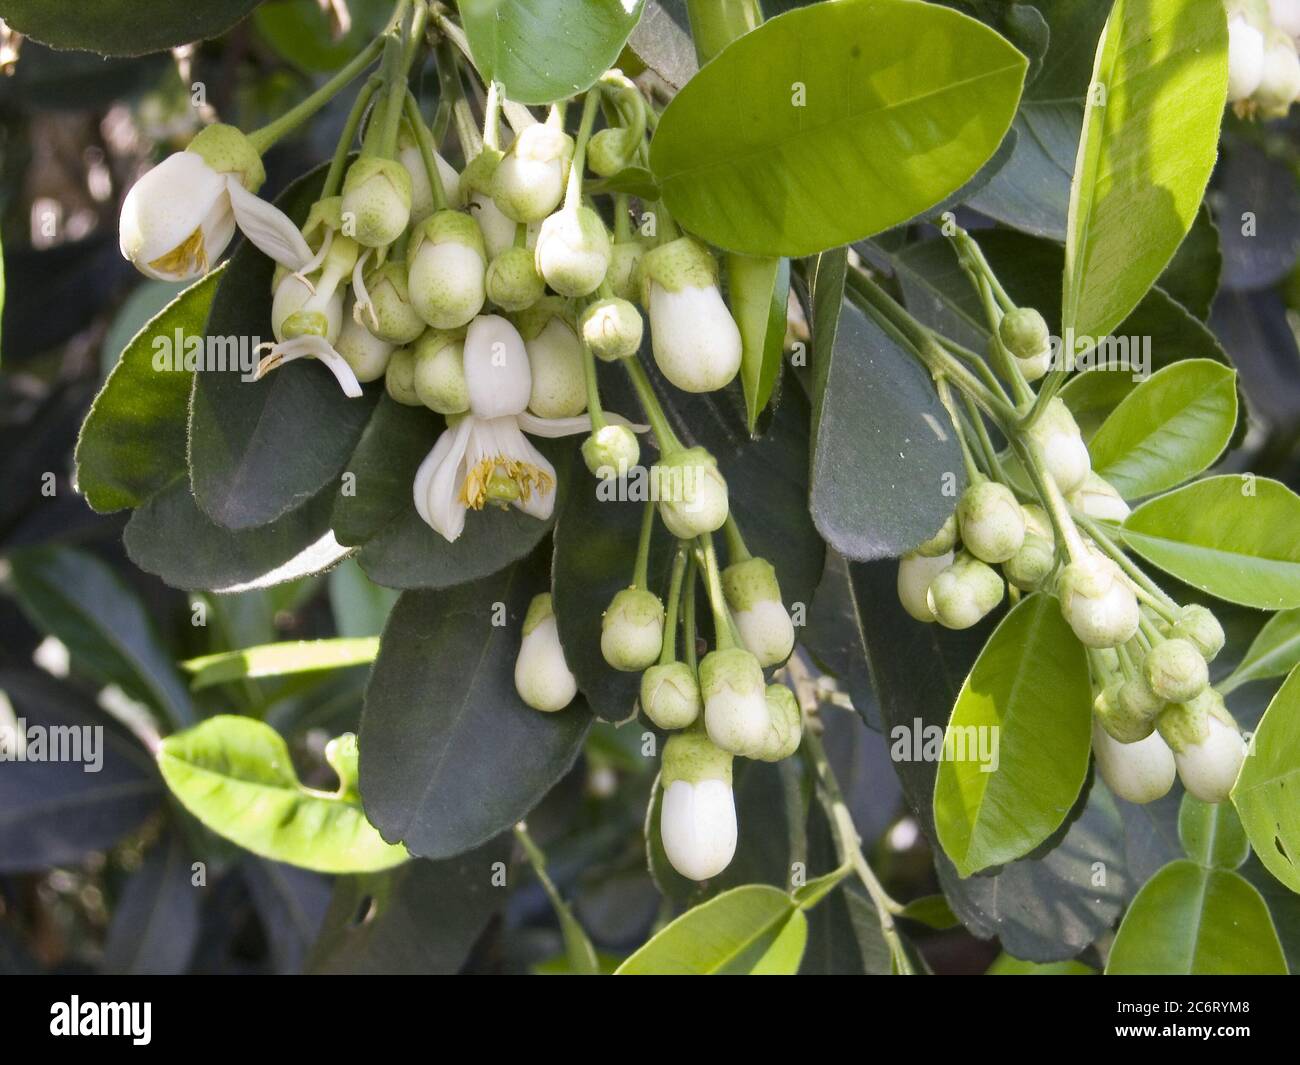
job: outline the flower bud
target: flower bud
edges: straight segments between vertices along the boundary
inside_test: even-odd
[[[1235,722],[1224,706],[1222,698],[1214,689],[1206,688],[1191,702],[1171,705],[1159,715],[1158,726],[1161,735],[1173,750],[1179,776],[1187,792],[1203,802],[1216,803],[1227,801],[1246,755],[1246,745]]]
[[[1156,700],[1153,709],[1147,710],[1140,690],[1137,700],[1124,698],[1125,689],[1136,682],[1144,688],[1140,681],[1134,680],[1112,682],[1095,698],[1093,707],[1095,718],[1100,722],[1107,733],[1121,743],[1134,743],[1147,737],[1154,730],[1156,713],[1162,708],[1163,704]]]
[[[1047,470],[1063,494],[1069,495],[1083,485],[1091,468],[1088,450],[1072,414],[1059,398],[1052,398],[1042,415],[1029,431],[1029,436],[1038,447]]]
[[[1167,794],[1172,785],[1176,771],[1174,755],[1158,732],[1151,732],[1146,738],[1130,743],[1123,743],[1110,736],[1095,717],[1092,727],[1092,745],[1097,767],[1106,785],[1116,796],[1129,802],[1141,804],[1151,802]]]
[[[1295,41],[1289,35],[1273,29],[1266,37],[1261,80],[1252,97],[1262,116],[1268,118],[1284,117],[1300,91],[1300,62]]]
[[[664,605],[657,595],[647,590],[630,587],[616,593],[602,619],[601,649],[605,661],[612,667],[621,671],[635,672],[646,669],[658,659],[662,649],[664,622]]]
[[[350,300],[344,311],[342,327],[334,347],[349,365],[360,383],[365,383],[379,379],[385,373],[394,345],[373,335],[352,313],[353,304]]]
[[[583,339],[596,357],[611,362],[636,354],[642,341],[644,324],[639,311],[630,301],[616,297],[596,301],[583,313],[580,324]]]
[[[397,240],[410,222],[412,195],[411,179],[405,168],[396,160],[364,155],[352,163],[344,180],[341,209],[344,219],[353,221],[348,233],[361,245],[374,248],[386,246]]]
[[[654,482],[661,517],[669,531],[680,539],[691,539],[703,533],[716,531],[725,523],[728,513],[728,495],[726,482],[717,468],[716,459],[703,448],[695,447],[663,456],[653,468]]]
[[[586,150],[586,164],[591,171],[601,177],[611,177],[627,166],[631,149],[635,149],[635,144],[630,144],[631,137],[628,130],[622,127],[611,127],[599,131],[592,135],[588,142]]]
[[[525,310],[533,305],[545,295],[545,283],[536,271],[533,252],[523,247],[510,247],[495,257],[487,268],[486,281],[486,294],[488,299],[501,309],[512,312]]]
[[[609,236],[599,216],[590,208],[582,206],[571,209],[565,208],[546,218],[538,236],[535,252],[538,271],[553,290],[563,296],[573,297],[584,296],[596,290],[605,278],[611,260],[611,248]]]
[[[1263,76],[1265,56],[1265,38],[1261,28],[1255,25],[1242,14],[1235,14],[1228,22],[1228,101],[1233,103],[1250,98],[1259,86]]]
[[[957,516],[955,512],[950,514],[936,534],[918,546],[912,553],[925,557],[931,558],[953,553],[957,540]]]
[[[410,344],[426,330],[426,323],[416,312],[410,303],[406,267],[402,264],[391,260],[365,277],[365,286],[369,301],[369,310],[362,310],[360,316],[375,337],[394,344]]]
[[[398,160],[407,172],[411,180],[411,224],[417,223],[433,213],[434,205],[432,190],[421,152],[418,145],[410,136],[408,127],[403,122],[402,133],[399,142]],[[459,202],[459,176],[455,168],[435,150],[433,156],[447,202],[454,205]]]
[[[1159,643],[1152,647],[1143,661],[1143,674],[1151,690],[1162,700],[1174,703],[1185,703],[1195,698],[1207,688],[1209,681],[1206,661],[1194,645],[1186,639],[1174,638]]]
[[[999,338],[1006,349],[1018,360],[1036,360],[1046,353],[1050,355],[1050,333],[1046,322],[1041,314],[1035,309],[1027,307],[1018,307],[1003,316],[998,329]]]
[[[1095,519],[1117,522],[1123,522],[1130,512],[1130,508],[1117,490],[1104,479],[1095,473],[1089,472],[1082,486],[1069,495],[1068,501],[1074,508]]]
[[[968,486],[957,504],[957,515],[963,547],[983,562],[1000,563],[1009,559],[1021,548],[1025,533],[1024,517],[1012,491],[1006,485],[986,480],[982,480]]]
[[[1016,553],[1002,565],[1003,574],[1012,585],[1024,591],[1035,591],[1054,570],[1056,565],[1056,553],[1053,541],[1034,532],[1026,531],[1022,545]]]
[[[706,880],[722,872],[734,856],[737,839],[736,815],[732,787],[732,756],[714,746],[706,736],[693,731],[674,733],[665,743],[660,781],[663,791],[660,815],[660,834],[665,853],[675,870],[689,879]]]
[[[485,284],[486,258],[481,231],[473,219],[460,211],[443,210],[427,218],[415,228],[407,251],[408,279],[411,305],[423,320],[438,330],[464,327],[481,311],[486,297]]]
[[[494,418],[520,415],[527,408],[532,388],[532,374],[525,342],[515,326],[506,318],[495,315],[480,315],[471,322],[466,331],[463,357],[471,411],[479,418]]]
[[[1300,37],[1300,0],[1268,0],[1268,14],[1273,25],[1293,38]]]
[[[446,415],[469,411],[469,395],[464,366],[463,340],[456,334],[429,330],[411,348],[414,355],[413,382],[414,391],[423,404],[438,413]]]
[[[953,552],[949,552],[932,558],[917,554],[904,555],[900,560],[897,581],[898,596],[903,607],[910,616],[919,621],[931,623],[936,620],[928,602],[928,592],[931,582],[942,572],[953,564]]]
[[[491,196],[501,212],[514,221],[527,223],[542,220],[555,211],[564,195],[566,171],[574,149],[573,139],[560,129],[545,123],[537,123],[521,131],[498,164],[492,177]]]
[[[783,684],[772,684],[766,688],[766,700],[769,717],[768,736],[763,746],[753,755],[761,761],[778,762],[790,756],[798,749],[802,736],[802,714],[793,692]]]
[[[611,251],[611,259],[606,278],[614,296],[631,301],[638,298],[640,264],[645,251],[644,246],[635,240],[613,243]]]
[[[421,406],[422,402],[415,388],[414,374],[415,368],[415,354],[411,347],[402,347],[392,351],[385,373],[385,387],[389,396],[398,403],[410,406]]]
[[[273,296],[271,318],[273,333],[278,340],[284,341],[303,336],[319,336],[331,341],[337,338],[342,328],[342,294],[336,290],[331,293],[315,291],[298,275],[285,274],[277,285]]]
[[[623,425],[607,424],[591,434],[584,442],[581,449],[584,460],[590,472],[603,480],[610,480],[622,476],[638,462],[640,453],[637,438],[631,429]]]
[[[1114,562],[1096,552],[1091,552],[1082,560],[1064,566],[1057,582],[1062,614],[1081,643],[1094,648],[1116,647],[1130,639],[1137,630],[1140,616],[1136,595]]]
[[[1225,644],[1226,638],[1221,624],[1209,609],[1199,604],[1189,604],[1182,607],[1175,622],[1165,629],[1166,635],[1173,638],[1180,638],[1189,642],[1194,646],[1207,663],[1214,660]]]
[[[699,667],[700,688],[704,702],[705,724],[708,735],[714,744],[734,755],[751,756],[765,745],[770,725],[762,668],[753,654],[743,648],[733,647],[714,651],[705,656]]]
[[[563,709],[572,701],[577,691],[576,680],[567,665],[560,642],[550,594],[542,593],[532,599],[524,621],[522,639],[514,673],[516,691],[527,705],[539,711],[551,712]]]
[[[685,728],[694,723],[700,714],[702,703],[697,679],[693,670],[684,662],[678,661],[650,666],[642,676],[640,688],[640,704],[649,719],[660,729],[675,730]]]
[[[990,567],[963,550],[956,558],[952,565],[938,574],[931,583],[927,595],[927,604],[936,621],[949,629],[966,629],[977,623],[1000,603],[1004,595],[1005,585],[1000,575]]]
[[[586,410],[587,398],[583,351],[578,337],[565,319],[558,314],[553,316],[531,337],[524,331],[525,345],[531,369],[531,391],[528,406],[533,413],[543,418],[564,418],[576,416]]]
[[[742,343],[739,330],[719,290],[717,265],[709,251],[692,237],[681,237],[646,253],[641,262],[642,301],[649,313],[653,354],[659,368],[671,383],[687,392],[702,393],[722,388],[734,378],[741,363]]]
[[[793,650],[795,635],[791,618],[783,604],[774,568],[766,559],[750,558],[730,565],[722,572],[721,579],[725,598],[740,633],[743,645],[757,658],[761,666],[768,667],[784,662]]]

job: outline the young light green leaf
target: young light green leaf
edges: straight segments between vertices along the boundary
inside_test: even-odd
[[[745,885],[724,893],[686,912],[659,932],[620,965],[615,975],[686,975],[745,974],[792,975],[798,971],[807,937],[807,919],[788,893],[767,885]]]
[[[1179,859],[1162,868],[1140,891],[1127,912],[1112,947],[1106,967],[1106,975],[1230,975],[1251,974],[1286,975],[1287,967],[1268,908],[1257,890],[1235,872],[1203,867],[1189,860]]]
[[[1128,517],[1121,529],[1125,541],[1143,558],[1188,584],[1226,601],[1260,609],[1280,609],[1300,606],[1300,540],[1294,533],[1300,526],[1300,499],[1280,482],[1251,475],[1224,475],[1203,480],[1145,502]]]
[[[190,687],[196,690],[240,679],[272,677],[343,668],[371,663],[378,653],[379,639],[374,638],[346,638],[276,643],[198,657],[182,662],[181,667],[194,674]]]
[[[801,8],[776,17],[736,40],[686,84],[664,113],[651,146],[651,165],[672,215],[699,236],[725,249],[761,256],[803,256],[857,240],[912,218],[963,185],[998,148],[1015,113],[1027,60],[996,32],[949,8],[897,0],[850,0]]]
[[[326,873],[362,873],[388,868],[407,860],[406,849],[385,843],[343,783],[342,795],[308,788],[299,781],[283,738],[266,723],[244,717],[223,714],[163,740],[157,755],[159,768],[168,786],[185,808],[214,832],[263,857]]]
[[[1074,960],[1046,963],[1039,963],[1021,960],[1003,952],[994,961],[986,971],[984,975],[1097,975],[1096,970],[1081,962]]]
[[[1253,735],[1250,751],[1232,792],[1232,799],[1250,842],[1265,867],[1291,890],[1300,893],[1300,805],[1296,798],[1300,785],[1300,671],[1293,671],[1274,697]]]
[[[1038,593],[1022,601],[996,628],[959,693],[945,736],[943,756],[935,782],[934,809],[939,840],[962,877],[1022,857],[1053,833],[1070,813],[1087,774],[1090,753],[1091,697],[1087,662],[1082,646],[1074,639],[1054,597]]]
[[[1300,663],[1300,607],[1276,613],[1259,631],[1242,660],[1228,677],[1216,685],[1222,694],[1226,694],[1245,683],[1284,676]]]
[[[1107,418],[1089,444],[1094,470],[1128,499],[1151,495],[1174,487],[1209,467],[1229,444],[1237,419],[1236,372],[1209,359],[1188,359],[1163,368],[1130,392]]]
[[[730,254],[726,258],[729,302],[742,337],[742,361],[740,374],[744,391],[748,426],[753,432],[759,415],[770,401],[781,366],[785,336],[790,262],[785,259]]]
[[[1227,34],[1224,7],[1192,0],[1115,0],[1097,49],[1072,184],[1067,228],[1062,321],[1063,336],[1104,338],[1131,312],[1165,269],[1195,219],[1217,156],[1218,136],[1227,88]]]
[[[1237,812],[1230,803],[1209,804],[1199,801],[1189,794],[1184,794],[1179,811],[1178,830],[1181,843],[1188,858],[1205,868],[1238,869],[1249,856],[1250,846]]]

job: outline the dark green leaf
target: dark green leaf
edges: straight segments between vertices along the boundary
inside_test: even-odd
[[[223,34],[252,11],[261,0],[207,0],[200,4],[178,4],[168,0],[96,0],[91,5],[70,0],[5,0],[0,6],[0,15],[14,30],[55,48],[90,50],[104,55],[135,56],[158,51]]]
[[[103,970],[115,974],[180,975],[186,971],[200,932],[200,905],[203,889],[193,883],[191,865],[197,857],[189,852],[182,833],[169,829],[160,841],[146,853],[142,864],[127,881],[113,914],[104,949]]]
[[[731,254],[727,256],[728,300],[742,336],[742,362],[740,374],[745,396],[748,426],[753,432],[759,415],[770,401],[781,367],[786,328],[789,269],[789,260]]]

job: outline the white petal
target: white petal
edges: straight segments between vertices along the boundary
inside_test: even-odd
[[[237,224],[249,241],[275,261],[295,271],[301,270],[312,259],[313,254],[298,228],[285,214],[272,204],[247,191],[235,175],[228,175],[226,182]]]
[[[549,488],[532,492],[527,500],[519,499],[512,504],[525,513],[541,520],[548,520],[554,509],[556,486],[556,475],[553,465],[528,441],[514,418],[500,418],[491,423],[499,449],[498,454],[524,462],[539,470],[549,478]]]
[[[270,353],[261,360],[256,370],[254,379],[259,379],[286,362],[303,357],[314,357],[326,366],[349,398],[358,398],[363,394],[354,372],[344,358],[322,337],[312,335],[299,337],[273,346]]]
[[[202,273],[204,265],[210,267],[229,241],[230,231],[222,216],[229,212],[225,178],[214,171],[201,156],[191,152],[174,153],[139,179],[127,193],[122,206],[119,235],[121,254],[148,275],[163,280],[182,280]],[[169,270],[149,266],[181,246],[202,229],[204,250],[211,256],[206,264],[195,262],[185,271]]]
[[[527,705],[540,711],[553,712],[566,707],[577,693],[576,680],[567,665],[558,635],[556,620],[553,615],[547,617],[522,639],[514,673],[514,681],[517,692]]]
[[[566,418],[542,418],[525,410],[517,416],[517,421],[521,429],[528,434],[545,438],[554,438],[592,432],[591,416],[587,414]],[[622,416],[606,411],[605,418],[608,423],[630,427],[636,433],[648,433],[649,425],[633,423]]]
[[[722,872],[734,856],[737,839],[737,826],[732,788],[723,780],[709,779],[694,783],[684,780],[675,780],[664,791],[661,810],[661,837],[667,857],[678,872],[692,880],[706,880]]]
[[[471,412],[479,418],[495,418],[520,414],[527,407],[531,390],[531,371],[524,343],[516,328],[505,318],[494,315],[480,315],[469,324],[464,345],[464,364]]]
[[[446,430],[439,438],[417,473],[415,481],[416,506],[421,518],[449,542],[454,542],[463,532],[467,507],[459,500],[459,491],[464,475],[464,460],[474,422],[473,417],[465,417],[455,428]]]

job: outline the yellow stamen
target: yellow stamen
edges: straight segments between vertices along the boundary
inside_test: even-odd
[[[189,276],[197,266],[199,272],[206,273],[208,268],[203,230],[200,225],[186,239],[170,251],[148,264],[153,269],[161,273],[176,276]]]
[[[508,481],[514,486],[519,500],[527,504],[534,490],[544,495],[552,489],[554,481],[550,475],[532,464],[504,456],[484,457],[470,469],[461,487],[460,501],[470,509],[481,510],[486,502],[502,500],[509,492],[501,482]]]

